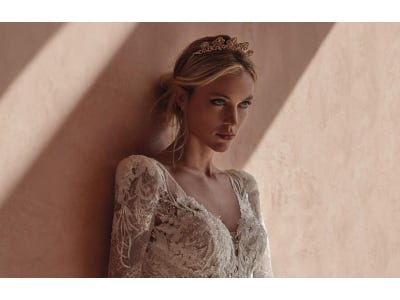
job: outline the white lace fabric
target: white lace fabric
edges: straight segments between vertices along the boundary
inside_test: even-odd
[[[259,193],[256,181],[252,175],[246,172],[232,169],[226,171],[229,177],[240,206],[241,215],[236,233],[231,233],[221,220],[208,211],[204,206],[186,193],[162,165],[157,160],[141,155],[130,155],[118,164],[115,177],[115,198],[109,262],[108,277],[214,277],[273,277],[269,241],[260,211]]]

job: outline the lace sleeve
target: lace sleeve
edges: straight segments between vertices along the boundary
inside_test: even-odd
[[[248,198],[253,210],[258,218],[264,229],[266,233],[267,232],[261,211],[260,207],[259,192],[257,183],[254,177],[250,174],[244,171],[241,171],[243,177],[246,190],[248,194]],[[253,277],[273,277],[270,248],[268,234],[267,236],[267,244],[261,260],[257,262],[257,265],[253,273]]]
[[[148,244],[153,224],[154,214],[159,198],[159,190],[162,181],[161,176],[152,162],[144,156],[133,155],[122,160],[117,166],[115,178],[115,188],[114,211],[111,238],[108,277],[141,277],[142,258]]]

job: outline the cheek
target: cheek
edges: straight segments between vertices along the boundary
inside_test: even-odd
[[[189,129],[195,132],[202,132],[207,133],[216,129],[214,127],[218,127],[220,122],[218,121],[220,117],[218,111],[204,107],[196,107],[198,108],[193,107],[188,113],[188,119]]]
[[[213,115],[209,114],[202,114],[199,112],[195,113],[194,112],[190,118],[189,116],[189,128],[195,131],[200,132],[207,132],[211,129],[218,125],[218,121],[217,123],[216,120],[215,115],[213,118]]]
[[[202,120],[211,120],[216,119],[219,113],[220,113],[218,107],[210,105],[205,105],[203,106],[199,106],[193,109],[193,114],[197,119]]]
[[[248,115],[248,111],[246,110],[240,110],[238,116],[238,124],[239,126],[243,124],[246,120]]]

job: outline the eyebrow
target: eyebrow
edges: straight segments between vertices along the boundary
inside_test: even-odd
[[[212,93],[208,96],[213,96],[222,97],[228,99],[230,101],[232,101],[231,98],[225,95],[217,93]],[[253,96],[251,95],[249,96],[242,101],[252,100],[253,98]]]

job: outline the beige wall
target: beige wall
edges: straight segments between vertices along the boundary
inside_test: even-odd
[[[255,175],[259,184],[265,220],[270,238],[273,266],[276,277],[400,277],[400,217],[400,189],[395,183],[399,180],[400,144],[399,133],[400,93],[400,24],[347,23],[280,23],[201,23],[15,24],[1,23],[0,28],[0,183],[0,277],[102,277],[106,274],[113,205],[113,177],[117,161],[132,153],[152,153],[168,143],[169,136],[147,118],[153,99],[152,86],[159,75],[171,68],[179,51],[194,39],[204,35],[226,33],[250,42],[260,74],[252,115],[228,153],[215,155],[221,168],[242,168]]]

